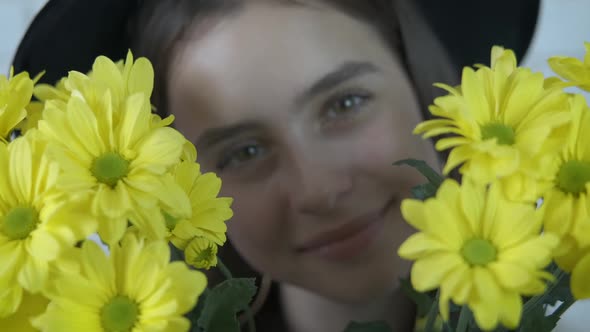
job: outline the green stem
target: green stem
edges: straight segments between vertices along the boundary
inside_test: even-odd
[[[540,305],[542,306],[546,303],[548,298],[553,296],[553,294],[556,290],[556,288],[560,286],[564,280],[564,279],[568,277],[567,273],[558,268],[557,268],[551,272],[555,276],[555,280],[549,285],[544,293],[534,297],[530,299],[524,305],[522,317],[527,317],[531,312]],[[570,292],[565,299],[559,299],[564,301],[549,317],[560,317],[575,301],[572,296]],[[519,330],[521,332],[525,332],[522,326]],[[542,310],[546,310],[543,307]]]
[[[428,313],[424,331],[427,332],[433,332],[434,330],[434,326],[439,313],[438,306],[439,298],[440,294],[440,290],[439,290],[436,295],[436,296]]]
[[[572,295],[570,293],[569,295],[564,301],[551,315],[551,316],[556,317],[561,317],[561,316],[567,309],[573,305],[576,301]]]
[[[554,290],[566,276],[566,273],[559,269],[556,274],[555,281],[550,284],[545,292],[530,299],[524,305],[522,317],[526,317],[532,310],[534,310],[537,305],[542,304],[545,300]]]
[[[233,277],[231,272],[227,267],[222,261],[219,256],[218,258],[217,256],[217,266],[219,270],[226,279],[232,279]]]
[[[472,319],[472,313],[469,309],[467,305],[463,305],[461,310],[457,327],[456,332],[466,332],[468,329],[470,320]]]

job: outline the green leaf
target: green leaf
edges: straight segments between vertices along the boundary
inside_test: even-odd
[[[198,326],[206,332],[240,332],[240,325],[236,316],[238,312],[246,309],[251,301],[256,292],[255,282],[253,278],[233,278],[224,281],[209,291],[198,321]]]
[[[198,320],[205,306],[206,300],[210,292],[210,288],[206,287],[202,294],[199,297],[197,304],[186,316],[191,322],[191,332],[201,332],[202,330],[198,325]]]
[[[551,332],[555,327],[559,318],[556,319],[552,317],[545,316],[545,309],[542,305],[538,305],[533,308],[527,315],[523,317],[520,327],[519,331],[524,332]]]
[[[425,317],[428,313],[435,299],[425,293],[421,293],[415,290],[411,285],[409,279],[400,278],[400,286],[405,295],[411,299],[415,303],[417,307],[417,317]]]
[[[357,322],[351,322],[346,328],[344,332],[393,332],[389,325],[381,321],[376,322],[365,322],[361,323]]]
[[[427,198],[434,197],[436,194],[438,188],[432,184],[430,183],[424,183],[426,184],[419,185],[412,188],[411,191],[413,197],[420,200],[426,200]]]
[[[571,297],[572,297],[570,285],[570,276],[566,276],[556,280],[557,284],[552,287],[549,292],[546,292],[546,295],[543,300],[544,304],[554,305],[558,302],[564,302]]]
[[[569,279],[569,275],[554,265],[548,268],[556,278],[555,283],[550,283],[545,292],[541,295],[528,299],[523,308],[523,316],[520,331],[525,332],[533,331],[546,332],[553,331],[563,312],[575,302],[570,290]],[[551,315],[546,315],[546,305],[555,305],[557,301],[562,302]]]
[[[412,159],[403,159],[405,160],[400,160],[394,163],[393,165],[399,166],[403,165],[407,165],[412,167],[418,170],[422,175],[426,177],[430,184],[438,188],[445,178],[441,176],[424,161],[420,160]]]

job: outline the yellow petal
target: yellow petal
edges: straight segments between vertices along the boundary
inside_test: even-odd
[[[45,287],[48,280],[49,267],[47,262],[36,259],[32,258],[27,259],[25,263],[19,272],[18,277],[18,281],[21,286],[30,292],[35,293],[39,292]]]
[[[19,285],[14,284],[10,286],[3,285],[4,289],[0,289],[0,318],[8,317],[17,311],[21,303],[23,294],[23,288]]]
[[[119,218],[128,214],[132,209],[132,207],[128,191],[125,185],[120,181],[114,188],[110,188],[109,186],[101,184],[99,186],[94,200],[97,201],[98,207],[97,215],[103,215],[109,218]]]
[[[125,269],[127,270],[125,274],[125,285],[124,287],[127,291],[129,296],[140,302],[148,301],[157,292],[159,288],[167,288],[162,283],[159,273],[167,264],[170,259],[170,253],[167,244],[163,241],[154,241],[147,244],[142,250],[137,257],[127,262]]]
[[[568,198],[566,195],[556,190],[551,190],[544,199],[545,212],[544,221],[544,225],[547,231],[563,236],[571,231],[572,225],[573,200]]]
[[[125,217],[117,218],[112,218],[100,217],[98,227],[98,232],[102,240],[109,245],[115,243],[121,239],[127,227],[127,220]]]
[[[199,271],[189,270],[185,263],[178,262],[169,264],[168,268],[168,272],[174,279],[171,290],[178,302],[178,312],[182,314],[187,312],[196,305],[197,299],[204,290],[207,284],[207,280],[205,274]]]
[[[482,87],[479,83],[475,72],[470,67],[464,67],[462,75],[462,91],[471,116],[473,116],[478,123],[486,123],[490,121],[489,105],[485,97],[486,97]]]
[[[466,304],[472,291],[472,271],[470,267],[466,264],[459,265],[453,270],[447,274],[442,283],[441,288],[441,293],[443,290],[448,292],[450,298],[452,298],[454,303],[461,305]]]
[[[13,142],[9,149],[10,154],[9,158],[10,166],[9,164],[10,173],[9,177],[11,185],[17,196],[16,198],[25,202],[32,203],[32,167],[33,167],[31,158],[32,152],[31,147],[27,139],[21,137]]]
[[[498,261],[498,262],[491,263],[488,267],[493,274],[496,279],[504,288],[509,289],[513,291],[519,291],[519,287],[520,288],[529,283],[532,276],[529,271],[520,266],[513,263],[507,262]]]
[[[177,131],[168,127],[154,129],[148,136],[142,139],[141,144],[138,148],[138,155],[136,159],[131,162],[131,167],[136,167],[146,169],[155,174],[163,174],[171,166],[179,161],[183,149],[185,138]]]
[[[477,292],[477,296],[469,304],[474,314],[478,326],[485,330],[490,330],[497,326],[499,317],[500,293],[501,291],[488,271],[484,269],[476,267],[473,271],[474,272],[473,279],[475,288]]]
[[[479,229],[478,224],[482,222],[483,212],[485,207],[486,187],[482,185],[478,185],[472,181],[468,177],[464,177],[460,193],[460,206],[467,222],[469,226],[469,231],[475,232]]]
[[[166,235],[166,230],[165,221],[159,208],[155,206],[149,209],[138,209],[130,215],[130,220],[132,224],[137,226],[142,235],[146,237],[151,240],[156,240],[163,239]]]
[[[29,249],[30,251],[30,255],[36,259],[39,259],[45,261],[49,261],[53,260],[58,257],[58,255],[60,252],[60,243],[53,235],[49,233],[47,229],[37,229],[31,233],[31,241]]]
[[[419,259],[429,255],[436,254],[434,253],[442,251],[446,251],[449,249],[445,245],[435,238],[431,237],[424,233],[417,233],[410,236],[407,240],[403,242],[398,251],[398,255],[403,258],[413,260]]]
[[[498,303],[493,301],[497,300],[500,296],[500,291],[499,287],[490,271],[485,268],[481,267],[474,267],[473,272],[473,278],[475,289],[478,293],[478,297],[483,301],[489,301],[492,303]]]
[[[589,280],[590,272],[590,253],[589,253],[577,263],[572,272],[571,277],[571,287],[572,293],[576,299],[586,299],[590,298],[590,284]]]
[[[146,102],[145,95],[138,93],[128,97],[125,102],[125,107],[121,121],[117,139],[120,147],[124,150],[134,150],[140,139],[143,139],[150,129],[151,125],[151,115],[150,110],[145,108],[144,106]]]
[[[174,181],[174,180],[170,174],[169,174],[163,178],[162,188],[159,191],[158,196],[160,200],[169,210],[173,210],[176,215],[189,217],[192,212],[191,203],[187,194],[188,191],[183,190],[183,187],[190,186],[187,181],[179,182]]]
[[[92,286],[101,289],[99,290],[108,294],[112,294],[116,291],[114,282],[115,278],[115,274],[112,263],[110,261],[98,244],[97,244],[92,241],[88,240],[84,242],[82,249],[82,253],[84,257],[81,261],[85,273],[92,282]]]
[[[160,331],[163,332],[184,332],[189,331],[190,327],[190,323],[188,319],[183,317],[175,317],[166,321],[166,326]]]
[[[522,298],[515,292],[505,292],[501,298],[501,303],[498,305],[501,309],[501,315],[500,320],[504,326],[512,330],[517,328],[520,323],[520,321],[522,314]]]
[[[401,204],[401,211],[404,218],[408,223],[414,227],[419,230],[424,230],[427,223],[426,219],[424,206],[424,202],[418,200],[412,199],[404,199]]]
[[[110,90],[114,93],[113,97],[115,97],[115,103],[119,103],[122,97],[122,92],[124,91],[124,87],[122,73],[113,61],[108,58],[104,56],[98,56],[94,62],[92,67],[92,71],[89,75],[95,80],[109,87]]]
[[[544,76],[540,73],[528,74],[521,71],[520,70],[519,75],[513,75],[511,79],[515,80],[510,90],[510,94],[504,105],[504,123],[513,127],[517,126],[522,120],[530,109],[532,104],[536,102],[543,90]]]
[[[439,253],[418,260],[414,264],[411,271],[411,278],[412,284],[417,291],[422,292],[432,290],[438,287],[448,273],[463,263],[462,259],[457,254],[451,253]]]
[[[138,58],[132,66],[129,78],[128,85],[128,93],[131,95],[140,92],[142,93],[149,99],[152,93],[154,80],[154,71],[152,66],[150,62],[145,58]]]
[[[449,172],[461,164],[467,161],[473,154],[471,147],[465,145],[463,146],[459,146],[453,149],[450,153],[446,164],[443,169],[443,174],[447,175]]]
[[[441,151],[456,147],[462,145],[468,144],[472,141],[470,139],[462,137],[453,137],[449,138],[443,138],[438,140],[435,147],[437,150]]]

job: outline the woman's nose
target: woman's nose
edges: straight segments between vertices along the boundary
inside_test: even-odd
[[[324,215],[330,213],[337,207],[341,205],[351,191],[353,186],[352,175],[341,166],[324,163],[318,160],[308,160],[305,162],[299,161],[293,168],[293,173],[289,180],[291,188],[290,192],[292,204],[296,211],[303,214],[316,215]]]

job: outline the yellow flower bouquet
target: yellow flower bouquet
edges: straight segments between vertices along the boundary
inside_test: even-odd
[[[184,315],[192,309],[206,288],[207,281],[204,273],[188,267],[207,268],[216,264],[217,247],[226,241],[226,222],[232,215],[231,198],[218,197],[221,181],[214,173],[201,173],[194,146],[170,126],[173,117],[163,119],[153,114],[150,101],[153,85],[152,64],[144,58],[134,60],[130,52],[125,61],[116,63],[104,57],[97,58],[90,73],[71,72],[55,86],[38,84],[25,73],[0,78],[0,256],[3,263],[0,285],[0,325],[4,331],[188,331],[192,323]],[[185,262],[172,261],[169,243],[185,252]],[[88,237],[96,233],[108,248],[108,253]],[[199,324],[208,325],[206,317]]]
[[[0,328],[11,331],[239,331],[238,312],[246,312],[256,289],[252,279],[235,279],[217,256],[218,247],[226,242],[226,222],[232,217],[231,198],[219,197],[221,181],[214,173],[201,173],[195,147],[171,126],[174,117],[162,118],[152,112],[153,69],[147,58],[134,59],[130,52],[124,61],[117,62],[98,56],[90,73],[71,72],[54,86],[39,84],[25,72],[0,78],[0,258],[3,262],[0,280]],[[499,47],[492,48],[490,65],[464,69],[461,86],[438,85],[449,93],[436,99],[430,109],[434,118],[421,123],[414,131],[428,138],[439,136],[437,150],[451,150],[443,171],[446,176],[458,167],[461,179],[444,178],[416,159],[397,162],[417,167],[430,181],[414,189],[415,199],[404,200],[401,207],[405,220],[418,230],[399,247],[399,256],[414,261],[407,292],[425,318],[423,330],[465,331],[492,330],[549,331],[575,299],[590,298],[590,186],[590,110],[583,96],[564,91],[573,85],[590,91],[590,43],[584,61],[556,56],[549,60],[554,71],[566,80],[550,78],[517,66],[513,52]],[[208,288],[206,275],[198,270],[218,266],[229,279],[214,288]],[[172,259],[171,246],[184,253],[184,262]],[[373,331],[370,326],[351,325],[347,331]],[[107,250],[90,239],[96,233]]]
[[[411,273],[411,284],[417,292],[436,291],[436,298],[426,302],[432,306],[424,330],[466,331],[489,330],[551,331],[564,311],[577,299],[590,298],[590,135],[590,109],[583,95],[567,92],[563,88],[575,86],[590,91],[590,43],[586,43],[586,55],[583,61],[565,57],[554,57],[549,60],[550,67],[566,81],[556,77],[545,78],[542,74],[517,66],[514,52],[493,46],[490,67],[481,65],[463,70],[461,84],[456,87],[438,84],[449,93],[436,99],[430,109],[433,118],[418,125],[414,132],[428,138],[439,136],[435,145],[437,150],[451,150],[442,173],[446,175],[458,167],[460,183],[451,177],[443,178],[422,163],[415,161],[401,161],[420,167],[430,182],[413,190],[418,199],[405,200],[401,207],[404,219],[418,231],[406,240],[398,250],[399,256],[414,261]],[[443,323],[435,324],[439,311]]]

